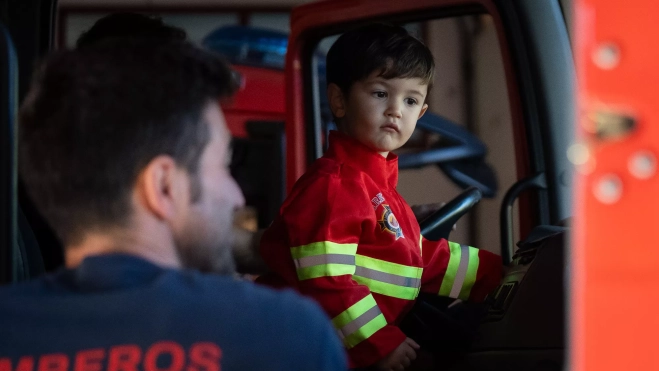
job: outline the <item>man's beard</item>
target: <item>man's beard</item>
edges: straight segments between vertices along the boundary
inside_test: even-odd
[[[236,268],[232,252],[233,238],[231,223],[220,223],[214,226],[215,230],[210,231],[203,227],[203,223],[195,225],[194,221],[189,224],[185,234],[175,241],[177,249],[183,267],[190,269],[195,269],[205,273],[211,273],[223,275],[236,275]]]

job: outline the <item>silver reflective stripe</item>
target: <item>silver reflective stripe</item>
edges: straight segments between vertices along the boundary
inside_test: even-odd
[[[343,340],[343,338],[355,332],[361,328],[382,313],[377,305],[371,308],[361,315],[338,330],[339,337]]]
[[[319,265],[332,264],[336,264],[355,265],[355,255],[335,254],[323,254],[321,255],[309,256],[297,259],[294,259],[297,269],[302,268],[314,266]]]
[[[361,266],[357,266],[354,275],[372,279],[375,280],[400,286],[418,288],[421,282],[419,279],[400,276],[367,268]]]
[[[454,298],[458,298],[460,293],[467,274],[469,263],[469,246],[465,245],[460,245],[461,249],[461,256],[459,265],[449,297]]]

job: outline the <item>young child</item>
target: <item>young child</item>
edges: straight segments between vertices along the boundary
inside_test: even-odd
[[[502,260],[494,254],[443,240],[435,242],[423,239],[413,212],[396,190],[398,175],[397,156],[390,152],[403,146],[410,137],[418,120],[427,110],[426,98],[433,77],[434,63],[429,49],[402,28],[380,24],[373,24],[343,34],[330,49],[327,58],[328,98],[339,130],[329,134],[329,149],[297,182],[281,208],[279,216],[266,231],[261,241],[261,254],[268,265],[284,283],[317,300],[330,317],[348,352],[352,368],[376,365],[379,369],[403,369],[416,357],[417,344],[402,333],[397,324],[411,308],[420,290],[454,298],[480,300],[500,282]]]

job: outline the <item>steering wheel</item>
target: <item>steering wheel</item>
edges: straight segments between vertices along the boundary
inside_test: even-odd
[[[482,193],[477,187],[470,187],[434,213],[422,221],[420,224],[421,233],[426,239],[435,241],[442,238],[447,239],[451,231],[454,224],[474,206],[482,199]]]
[[[440,297],[435,294],[420,293],[413,308],[401,322],[400,327],[406,335],[429,349],[433,349],[433,353],[448,351],[452,353],[466,351],[475,333],[475,329],[479,322],[480,307],[463,303],[447,297]],[[442,238],[447,238],[457,220],[464,215],[482,199],[482,192],[474,187],[470,187],[437,211],[425,219],[420,223],[421,233],[427,240],[438,240]]]

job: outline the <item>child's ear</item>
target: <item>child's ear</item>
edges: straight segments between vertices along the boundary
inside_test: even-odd
[[[345,99],[342,91],[335,83],[330,83],[328,86],[328,97],[331,110],[333,114],[336,118],[343,118],[345,115]]]
[[[425,104],[425,102],[422,108],[418,117],[419,120],[423,115],[424,115],[428,108],[428,104]]]

